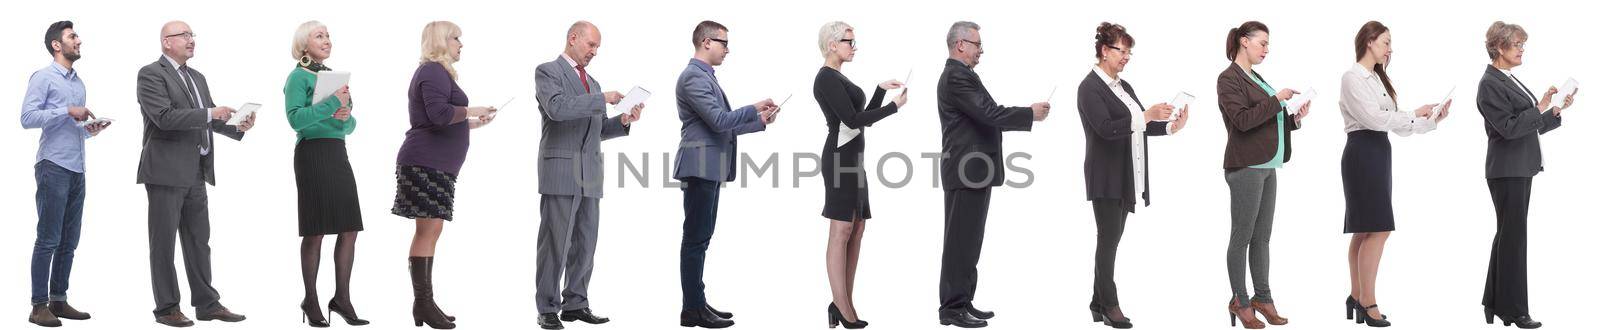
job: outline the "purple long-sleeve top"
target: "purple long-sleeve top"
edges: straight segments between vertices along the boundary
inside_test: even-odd
[[[429,62],[420,65],[414,74],[408,91],[410,128],[398,153],[397,161],[398,165],[420,166],[458,175],[469,147],[469,129],[466,118],[467,97],[441,63]]]

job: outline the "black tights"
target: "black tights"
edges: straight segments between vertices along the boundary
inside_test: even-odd
[[[349,287],[357,233],[352,231],[338,234],[334,254],[336,289],[333,299],[338,300],[342,306],[349,306]],[[314,305],[318,303],[318,296],[316,287],[323,235],[303,237],[301,248],[301,265],[305,291],[305,302]]]

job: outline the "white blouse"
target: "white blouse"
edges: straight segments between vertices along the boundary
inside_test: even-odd
[[[1436,128],[1436,122],[1423,117],[1416,117],[1414,112],[1399,110],[1394,100],[1387,91],[1378,75],[1369,68],[1364,67],[1357,63],[1343,75],[1342,80],[1339,105],[1345,122],[1345,133],[1361,130],[1386,131],[1393,132],[1400,136],[1408,136],[1414,133],[1419,134],[1429,132]]]

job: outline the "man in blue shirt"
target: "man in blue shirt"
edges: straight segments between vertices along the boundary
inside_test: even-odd
[[[91,315],[76,310],[67,304],[65,295],[75,249],[78,243],[85,190],[84,140],[97,134],[109,126],[109,122],[85,123],[96,117],[84,106],[86,102],[85,88],[73,66],[80,57],[81,42],[70,20],[53,23],[47,30],[44,42],[47,50],[54,58],[52,64],[37,71],[31,76],[23,103],[20,119],[24,129],[42,129],[35,168],[38,223],[31,268],[32,289],[30,322],[45,327],[61,326],[60,318],[76,320],[88,319]]]

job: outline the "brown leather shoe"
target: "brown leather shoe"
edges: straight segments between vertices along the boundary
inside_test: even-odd
[[[188,327],[193,325],[195,323],[179,311],[173,311],[173,312],[165,315],[159,316],[155,319],[157,323],[173,327]]]
[[[65,301],[53,301],[49,303],[49,309],[52,314],[57,317],[72,320],[86,320],[91,318],[90,314],[79,311],[74,308]]]
[[[1242,322],[1245,329],[1263,329],[1267,326],[1263,322],[1255,318],[1255,313],[1251,305],[1243,303],[1236,298],[1229,303],[1228,308],[1230,315],[1230,326],[1236,325]]]
[[[44,327],[58,327],[62,325],[61,321],[50,312],[46,304],[34,304],[29,317],[29,322]]]
[[[207,313],[198,315],[198,320],[203,321],[207,321],[218,320],[226,322],[239,322],[246,319],[245,315],[236,314],[230,311],[225,307],[220,306]]]
[[[1285,325],[1290,321],[1286,318],[1280,316],[1273,303],[1263,303],[1256,301],[1251,301],[1250,305],[1266,319],[1267,323],[1274,325]]]

